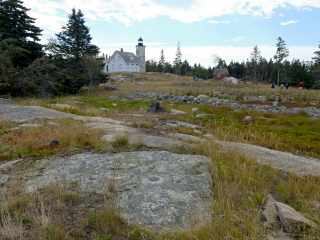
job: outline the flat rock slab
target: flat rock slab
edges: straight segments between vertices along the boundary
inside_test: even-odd
[[[132,144],[141,142],[145,144],[149,147],[163,147],[175,145],[179,145],[178,146],[182,144],[180,141],[174,140],[168,138],[157,136],[148,135],[140,134],[134,134],[129,136],[129,142]]]
[[[27,106],[7,105],[1,105],[0,112],[0,120],[9,120],[15,122],[21,123],[29,121],[31,121],[34,119],[41,119],[45,118],[49,119],[62,118],[69,118],[80,119],[82,118],[78,116],[73,114],[65,113],[42,107],[34,106]]]
[[[315,158],[299,156],[288,153],[257,146],[247,144],[217,141],[216,142],[221,145],[227,149],[233,149],[238,152],[247,156],[257,159],[258,164],[267,164],[272,166],[285,172],[292,172],[302,176],[306,175],[310,175],[319,176],[320,174],[320,160]]]
[[[193,142],[208,142],[208,140],[206,139],[201,138],[194,136],[186,134],[176,133],[169,133],[168,136],[184,141]]]
[[[26,188],[30,191],[44,185],[61,181],[73,182],[77,182],[79,186],[88,191],[107,192],[110,188],[110,184],[114,183],[113,187],[117,197],[123,216],[141,225],[159,228],[165,227],[169,229],[189,227],[191,223],[194,224],[205,221],[210,213],[208,204],[211,193],[212,182],[208,167],[210,163],[210,159],[204,156],[176,154],[164,151],[143,151],[141,152],[124,152],[113,154],[80,154],[65,158],[53,159],[40,177],[26,182]]]

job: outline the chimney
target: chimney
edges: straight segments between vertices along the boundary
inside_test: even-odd
[[[121,52],[123,52],[123,48],[121,48]]]
[[[106,59],[108,59],[108,55],[106,53],[105,58]]]

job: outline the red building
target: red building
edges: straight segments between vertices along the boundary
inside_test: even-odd
[[[214,68],[213,75],[213,80],[221,80],[226,77],[228,77],[228,69],[226,68],[216,68],[215,70]]]

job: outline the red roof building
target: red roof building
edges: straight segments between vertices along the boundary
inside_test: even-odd
[[[215,70],[214,68],[213,75],[213,80],[221,80],[226,77],[228,77],[228,69],[226,68],[216,68]]]

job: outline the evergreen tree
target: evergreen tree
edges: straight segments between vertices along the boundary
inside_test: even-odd
[[[165,51],[161,50],[160,54],[159,67],[159,71],[160,69],[163,74],[165,71],[165,59],[164,52]]]
[[[284,59],[289,56],[289,51],[286,47],[286,44],[284,40],[280,37],[278,37],[277,41],[278,41],[276,45],[277,49],[275,56],[274,54],[274,59],[276,60],[278,67],[278,72],[277,83],[279,87],[280,79],[280,72],[281,64]]]
[[[22,52],[13,58],[13,63],[15,67],[25,67],[31,64],[35,60],[43,55],[42,49],[42,45],[36,42],[40,41],[40,38],[42,30],[34,25],[35,19],[30,17],[29,17],[27,13],[30,9],[24,7],[22,1],[18,0],[5,0],[0,2],[0,41],[7,39],[16,39],[15,45],[26,50]]]
[[[315,61],[314,67],[313,65],[312,70],[313,75],[315,82],[314,80],[313,88],[320,89],[320,50],[314,52],[315,56],[315,57],[311,58]],[[320,44],[319,47],[320,49]]]
[[[174,61],[174,65],[177,70],[177,74],[180,75],[181,73],[182,58],[181,47],[180,49],[180,45],[179,41],[177,46],[176,53],[176,57]]]
[[[77,13],[74,7],[71,14],[67,16],[69,17],[67,25],[62,26],[62,31],[56,35],[58,40],[51,40],[53,44],[52,43],[51,49],[53,53],[59,56],[69,59],[74,59],[80,61],[84,55],[95,55],[99,53],[99,49],[97,46],[90,43],[92,39],[89,32],[89,28],[85,24],[84,14],[79,9]]]
[[[254,74],[254,78],[256,81],[257,75],[257,68],[258,60],[260,57],[261,52],[260,51],[258,47],[257,48],[257,44],[253,49],[253,50],[250,54],[252,57],[253,70]]]

